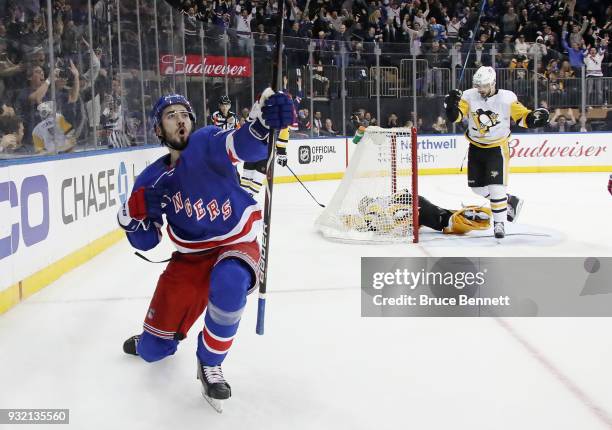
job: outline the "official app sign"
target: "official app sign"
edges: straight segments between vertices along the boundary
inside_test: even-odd
[[[311,161],[311,151],[310,146],[309,146],[304,145],[299,147],[298,151],[299,161],[300,164],[309,164]]]
[[[412,258],[375,258],[363,257],[361,261],[361,309],[363,317],[452,317],[467,316],[511,317],[524,316],[564,317],[571,316],[591,317],[612,316],[612,257],[570,258],[531,257],[527,258],[436,258],[430,257]]]
[[[331,144],[321,144],[303,145],[298,148],[298,160],[300,164],[319,164],[325,162],[329,158],[337,153],[337,149],[336,145],[329,143]]]

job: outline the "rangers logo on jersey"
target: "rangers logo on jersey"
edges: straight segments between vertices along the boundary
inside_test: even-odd
[[[500,123],[499,119],[499,115],[495,113],[490,110],[484,110],[479,108],[474,112],[472,112],[473,119],[476,126],[472,128],[479,132],[483,136],[487,134],[490,130],[493,127]]]

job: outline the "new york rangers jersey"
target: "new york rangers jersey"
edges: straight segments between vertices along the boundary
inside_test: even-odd
[[[162,193],[162,209],[166,216],[168,236],[180,252],[189,253],[203,251],[220,246],[256,240],[261,228],[262,218],[261,210],[255,200],[240,187],[235,165],[241,161],[257,161],[267,157],[267,142],[254,136],[249,126],[234,130],[222,130],[212,125],[197,130],[189,138],[189,142],[174,167],[170,167],[170,155],[163,156],[147,167],[137,178],[133,190],[143,187],[157,187]],[[126,201],[120,210],[118,216],[119,224],[123,227],[132,246],[146,251],[156,246],[161,238],[161,220],[140,220],[130,219]]]

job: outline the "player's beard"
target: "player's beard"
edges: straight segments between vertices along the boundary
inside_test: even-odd
[[[491,84],[486,92],[480,92],[479,90],[479,94],[480,94],[482,98],[486,100],[487,98],[492,97],[495,93],[495,86]]]
[[[185,149],[188,143],[190,133],[189,132],[186,127],[180,127],[172,138],[167,137],[167,132],[163,131],[163,136],[165,144],[171,148],[176,150],[181,151]]]

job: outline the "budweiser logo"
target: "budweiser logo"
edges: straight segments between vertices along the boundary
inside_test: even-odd
[[[509,141],[510,157],[536,158],[545,157],[551,158],[556,157],[568,158],[571,157],[598,157],[607,150],[606,146],[594,144],[586,144],[579,141],[568,143],[553,144],[546,139],[539,145],[529,145],[521,144],[520,138],[514,138]]]
[[[170,54],[160,55],[160,70],[162,75],[178,75],[201,76],[203,70],[206,77],[223,77],[226,75],[231,78],[245,78],[251,76],[251,63],[249,57],[228,57],[226,65],[223,56],[204,56],[203,61],[201,56],[195,55],[177,56]]]

